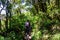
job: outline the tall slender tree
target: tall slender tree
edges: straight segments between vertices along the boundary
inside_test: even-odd
[[[1,17],[0,19],[0,31],[1,29]],[[0,18],[1,16],[1,10],[0,12]]]
[[[1,28],[1,22],[2,16],[1,18],[1,13],[4,8],[4,5],[3,7],[1,6],[3,1],[0,1],[0,9],[1,7],[0,14],[0,30]]]
[[[0,19],[0,30],[1,28],[1,17]],[[0,18],[1,16],[1,10],[0,12]],[[1,5],[1,2],[0,4]],[[1,7],[2,6],[0,6],[0,7]]]
[[[6,1],[6,21],[5,24],[7,30],[8,28],[8,5],[9,1],[7,0]]]

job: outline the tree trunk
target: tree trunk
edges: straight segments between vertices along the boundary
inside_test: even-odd
[[[5,26],[7,30],[8,28],[8,11],[6,14],[6,19]]]
[[[9,20],[10,24],[9,22],[9,26],[11,29],[11,19],[12,15],[10,10],[10,15]]]
[[[0,31],[1,29],[1,18],[0,19]],[[0,15],[1,16],[1,12]]]

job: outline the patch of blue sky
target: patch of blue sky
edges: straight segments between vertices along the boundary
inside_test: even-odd
[[[20,5],[25,5],[27,3],[25,2]]]
[[[6,14],[6,12],[7,11],[3,10],[2,9],[1,14]]]
[[[0,8],[3,8],[3,6],[1,2],[0,3]]]
[[[4,7],[4,9],[2,4],[1,2],[0,7],[1,14],[6,14],[6,9],[5,11],[6,7]],[[1,12],[2,7],[3,9]]]
[[[21,0],[22,3],[26,2],[24,1],[26,0]]]

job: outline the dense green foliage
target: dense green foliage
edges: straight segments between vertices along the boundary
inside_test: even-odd
[[[33,3],[33,7],[32,8],[27,8],[28,11],[26,12],[23,11],[23,12],[21,12],[21,9],[24,9],[26,7],[27,4],[26,5],[21,5],[21,3],[20,3],[21,1],[20,0],[17,0],[17,1],[16,0],[13,0],[11,3],[10,2],[7,8],[9,10],[10,15],[9,14],[7,18],[8,18],[8,28],[5,27],[6,24],[5,23],[6,20],[2,20],[2,26],[1,26],[1,30],[0,30],[0,40],[23,40],[24,36],[25,36],[24,30],[25,31],[25,22],[26,22],[26,20],[30,20],[30,23],[32,28],[31,36],[32,36],[32,40],[60,40],[60,8],[57,8],[57,5],[55,4],[55,0],[50,2],[50,4],[47,1],[45,6],[47,7],[47,10],[43,11],[43,8],[41,8],[40,6],[39,7],[36,7],[36,5]],[[14,9],[14,6],[18,4],[20,6]],[[37,4],[38,6],[39,4]],[[29,1],[26,1],[29,2]],[[4,1],[3,2],[4,3]],[[38,2],[38,3],[40,3]],[[59,0],[60,1],[60,0]],[[60,4],[59,4],[60,5]],[[42,6],[42,5],[41,5]],[[43,7],[44,7],[44,6]],[[41,9],[42,9],[42,10]],[[37,11],[38,10],[38,11]]]

